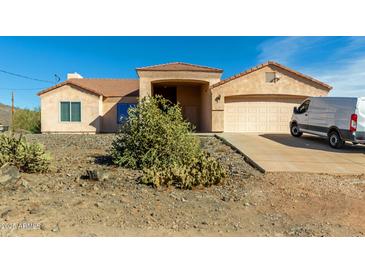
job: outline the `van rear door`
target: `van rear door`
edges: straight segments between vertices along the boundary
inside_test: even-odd
[[[357,107],[357,127],[356,132],[365,132],[365,97],[360,97],[362,98],[358,98]]]

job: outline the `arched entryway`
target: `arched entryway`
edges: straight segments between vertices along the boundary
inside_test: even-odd
[[[170,101],[175,104],[177,103],[181,106],[183,117],[188,121],[194,125],[197,131],[203,131],[206,121],[206,108],[204,108],[204,102],[206,101],[207,93],[209,87],[209,83],[204,81],[184,80],[164,80],[162,81],[155,81],[151,83],[152,96],[158,95],[162,96]]]
[[[178,62],[164,64],[151,66],[136,69],[139,77],[139,88],[140,98],[148,96],[153,96],[159,94],[181,105],[184,117],[189,121],[196,126],[196,130],[202,132],[211,132],[213,123],[212,114],[212,94],[209,88],[210,86],[219,82],[223,71],[220,69],[197,65]]]

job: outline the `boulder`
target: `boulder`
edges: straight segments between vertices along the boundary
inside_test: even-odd
[[[93,170],[87,170],[87,176],[90,180],[103,181],[108,180],[109,178],[109,173],[107,171],[100,169],[97,169]]]
[[[0,168],[0,185],[6,185],[4,184],[14,183],[18,181],[21,176],[18,168],[7,163]]]

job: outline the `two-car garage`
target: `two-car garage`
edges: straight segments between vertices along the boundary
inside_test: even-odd
[[[236,132],[277,133],[289,133],[289,124],[294,107],[297,106],[305,99],[312,96],[327,96],[332,87],[311,77],[298,72],[277,63],[269,61],[268,62],[230,77],[211,86],[212,97],[213,121],[213,131]]]
[[[304,98],[277,96],[234,96],[225,98],[224,113],[224,132],[288,132],[289,128],[288,122],[290,120],[294,106],[297,106]]]

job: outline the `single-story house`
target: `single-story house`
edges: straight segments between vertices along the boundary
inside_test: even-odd
[[[137,103],[139,98],[147,96],[161,95],[173,102],[180,104],[185,118],[196,126],[199,132],[288,132],[288,126],[293,108],[306,98],[310,96],[326,96],[333,87],[316,79],[293,70],[275,62],[269,61],[224,80],[220,80],[223,70],[209,67],[178,62],[137,68],[138,79],[107,79],[85,78],[76,73],[70,73],[67,80],[38,93],[41,101],[41,120],[43,133],[99,133],[116,132],[123,117],[127,116],[127,109]]]

